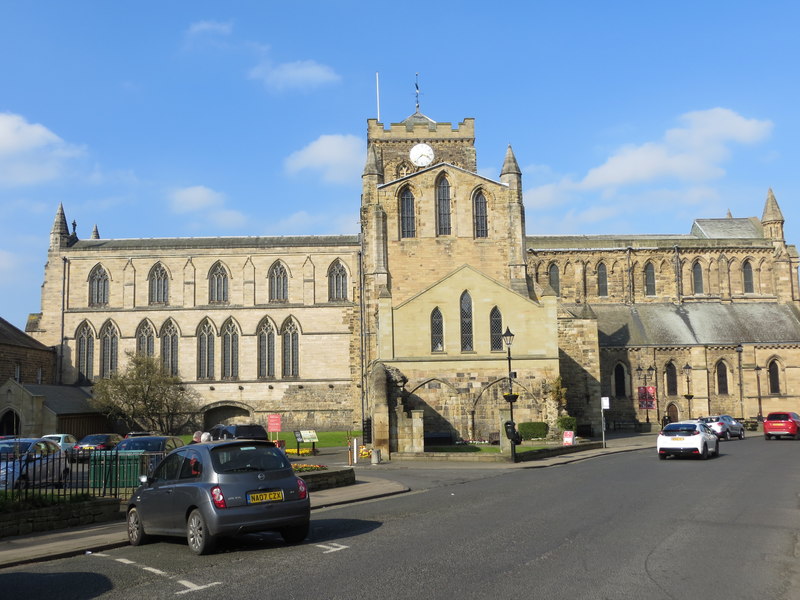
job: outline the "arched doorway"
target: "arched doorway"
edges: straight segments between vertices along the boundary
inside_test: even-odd
[[[680,420],[679,415],[678,406],[674,403],[670,403],[667,408],[667,415],[671,423],[672,422],[676,422]]]
[[[9,409],[0,416],[0,435],[14,435],[12,436],[20,435],[20,419],[18,414],[12,409]]]
[[[204,431],[208,431],[213,426],[219,424],[249,424],[254,422],[254,411],[251,407],[242,403],[230,402],[223,401],[205,406],[203,417],[203,427]]]

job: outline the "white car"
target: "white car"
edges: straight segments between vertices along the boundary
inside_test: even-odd
[[[668,424],[662,429],[657,438],[657,450],[659,459],[665,459],[669,456],[696,456],[706,460],[710,455],[719,456],[719,440],[715,432],[709,428],[706,424],[699,421],[682,421]]]
[[[41,436],[45,439],[48,439],[55,442],[60,446],[62,450],[66,451],[70,451],[78,441],[75,437],[69,434],[48,434]]]
[[[41,438],[5,438],[0,440],[0,490],[25,489],[36,487],[47,487],[51,486],[62,487],[68,484],[70,477],[70,470],[65,452],[53,441]]]

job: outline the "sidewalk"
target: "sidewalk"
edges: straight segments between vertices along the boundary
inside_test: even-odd
[[[356,483],[349,486],[313,492],[311,496],[312,511],[327,507],[389,496],[410,491],[404,484],[373,475],[382,472],[387,474],[394,468],[410,469],[451,468],[497,468],[501,469],[542,468],[584,460],[607,454],[650,448],[655,449],[655,433],[645,434],[610,434],[606,439],[606,447],[517,464],[505,463],[480,464],[470,463],[455,463],[451,461],[435,461],[394,464],[387,462],[375,465],[370,464],[369,459],[363,459],[354,467],[356,471]],[[65,557],[128,545],[126,523],[121,520],[105,523],[37,534],[0,539],[0,569],[22,564]],[[319,461],[331,467],[347,465],[347,451],[340,449],[321,449]]]

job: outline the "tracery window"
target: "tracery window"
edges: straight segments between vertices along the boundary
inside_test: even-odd
[[[656,290],[655,269],[653,263],[648,263],[645,267],[644,273],[645,293],[646,296],[656,296]]]
[[[118,340],[119,336],[116,327],[110,322],[105,324],[100,334],[101,352],[100,378],[108,378],[117,371],[118,347]]]
[[[225,268],[221,263],[217,262],[212,268],[209,274],[209,303],[228,303],[228,274]]]
[[[743,293],[750,294],[754,293],[754,285],[752,264],[749,260],[745,260],[742,266],[743,289]]]
[[[699,262],[695,262],[692,268],[693,293],[696,295],[700,295],[704,293],[703,275],[702,268]]]
[[[288,302],[288,277],[286,269],[282,263],[277,262],[272,265],[269,271],[268,277],[269,281],[269,302]]]
[[[299,343],[297,327],[293,321],[288,321],[285,325],[282,333],[283,343],[282,347],[283,353],[283,377],[299,377]]]
[[[431,352],[444,352],[443,337],[443,318],[440,310],[437,306],[431,313],[430,319],[431,339]]]
[[[560,291],[559,270],[557,265],[554,263],[550,265],[548,271],[549,285],[554,291],[557,295],[560,295]]]
[[[76,347],[78,371],[83,382],[91,381],[93,377],[94,345],[94,337],[91,328],[88,323],[84,323],[79,329],[76,336]]]
[[[491,351],[503,351],[503,341],[502,314],[496,306],[490,311],[489,320],[490,346]]]
[[[678,393],[678,385],[677,370],[674,364],[670,362],[666,364],[665,370],[666,374],[667,396],[676,396]]]
[[[338,301],[346,301],[348,296],[347,291],[347,272],[343,264],[338,260],[331,265],[328,273],[329,293],[329,301],[333,302]]]
[[[400,238],[414,238],[416,235],[415,220],[415,206],[414,197],[409,187],[405,187],[401,192],[400,197]]]
[[[136,334],[136,350],[138,354],[152,357],[154,354],[154,343],[155,337],[153,328],[148,321],[144,321],[138,326]]]
[[[451,217],[450,194],[450,185],[446,177],[443,174],[438,180],[436,188],[436,215],[437,235],[442,236],[451,234]]]
[[[618,398],[627,397],[627,387],[626,368],[621,364],[617,364],[614,369],[614,395]]]
[[[164,266],[160,262],[151,269],[149,276],[149,304],[168,304],[169,300],[169,279],[168,274]]]
[[[607,268],[604,263],[600,263],[597,268],[597,293],[599,297],[608,297],[608,289]]]
[[[729,393],[728,382],[728,369],[726,364],[722,361],[717,363],[716,375],[717,383],[717,390],[718,394],[722,395],[726,395]]]
[[[167,374],[174,376],[178,376],[178,339],[179,339],[177,327],[173,321],[169,320],[163,325],[161,333],[161,353],[162,367]]]
[[[478,191],[475,195],[473,201],[474,229],[474,234],[476,238],[488,238],[488,218],[487,201],[485,196],[482,191]]]
[[[92,270],[89,276],[89,306],[104,306],[108,304],[109,298],[109,278],[105,269],[100,265],[96,265]]]
[[[222,335],[222,379],[233,379],[238,378],[238,350],[239,332],[234,322],[230,320],[223,326]]]
[[[471,295],[466,291],[461,294],[460,300],[461,352],[470,352],[474,350],[473,337],[473,317]]]
[[[208,319],[201,324],[197,337],[198,349],[198,362],[197,379],[214,379],[214,330]]]
[[[768,365],[768,369],[769,393],[775,395],[781,393],[780,376],[780,366],[776,360],[771,360]]]
[[[275,333],[271,325],[268,321],[263,321],[257,332],[258,346],[258,378],[274,378],[275,374]]]

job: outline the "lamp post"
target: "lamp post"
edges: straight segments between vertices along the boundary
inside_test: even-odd
[[[762,370],[760,366],[756,365],[754,369],[756,374],[757,384],[758,411],[758,421],[763,421],[762,404],[762,400],[760,382],[760,371]]]
[[[735,349],[737,353],[738,357],[738,381],[739,389],[740,411],[740,418],[744,420],[743,391],[742,361],[743,347],[740,342]]]
[[[687,393],[683,396],[686,398],[688,406],[688,416],[690,420],[692,417],[691,415],[692,411],[691,402],[693,398],[693,394],[691,392],[691,377],[692,367],[687,363],[683,368],[686,378],[686,387]]]
[[[518,395],[513,393],[512,388],[511,351],[511,346],[514,339],[514,335],[507,326],[502,338],[507,348],[508,374],[508,392],[502,396],[508,402],[510,411],[510,420],[513,431],[517,430],[514,422],[513,409],[514,402],[518,399]],[[510,439],[511,445],[511,455],[512,463],[516,463],[516,439]]]
[[[645,370],[639,365],[636,370],[637,373],[644,384],[645,390],[645,398],[646,422],[649,423],[649,414],[651,397],[648,392],[647,387],[647,383],[648,377],[652,378],[655,370],[651,365]]]

